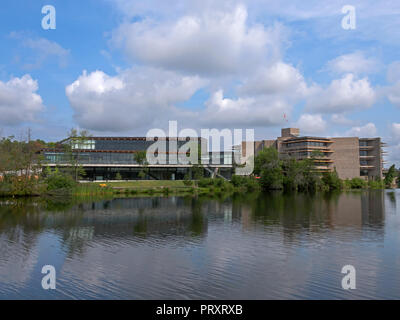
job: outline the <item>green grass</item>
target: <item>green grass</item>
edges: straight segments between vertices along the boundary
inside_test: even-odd
[[[104,182],[108,187],[115,188],[151,188],[160,187],[158,188],[165,187],[186,187],[183,182],[184,181],[172,180],[138,180],[136,181],[113,182]],[[83,183],[81,184],[94,185],[98,185],[102,183],[100,182],[91,182],[89,183]]]

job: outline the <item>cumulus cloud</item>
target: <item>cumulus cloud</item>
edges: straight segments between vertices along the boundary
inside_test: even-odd
[[[175,73],[151,68],[137,67],[137,68],[125,70],[114,76],[110,76],[99,70],[89,73],[84,71],[81,76],[71,84],[66,87],[66,94],[75,113],[74,118],[80,126],[88,129],[100,131],[120,131],[129,130],[137,127],[150,126],[165,119],[176,119],[180,114],[179,110],[174,106],[178,103],[188,100],[196,91],[204,85],[205,81],[196,76],[181,76]]]
[[[357,126],[353,127],[349,130],[346,133],[347,136],[354,136],[367,138],[370,137],[376,137],[377,133],[377,130],[375,124],[370,122],[363,126]]]
[[[305,96],[308,90],[307,85],[302,75],[298,69],[289,64],[279,61],[267,67],[265,67],[256,72],[254,76],[244,81],[244,84],[239,88],[239,92],[246,95],[256,95],[283,94],[292,95],[297,97],[301,97]]]
[[[4,82],[0,81],[0,124],[8,126],[12,126],[27,122],[35,121],[36,115],[44,109],[44,107],[41,96],[36,93],[38,90],[38,85],[37,81],[32,79],[30,75],[26,74],[20,78],[16,77],[11,78],[8,82]]]
[[[314,134],[323,133],[326,129],[327,124],[320,114],[302,114],[296,124],[296,127],[300,128],[300,131],[305,133],[308,134]]]
[[[357,79],[354,74],[349,73],[345,75],[340,79],[334,79],[326,89],[320,88],[312,95],[307,100],[306,110],[309,111],[321,113],[339,113],[348,112],[360,109],[365,109],[371,107],[374,103],[376,99],[376,94],[369,81],[367,78]]]
[[[334,73],[342,74],[345,73],[364,74],[374,72],[378,69],[379,63],[378,59],[372,58],[366,58],[363,52],[359,51],[354,52],[349,54],[342,55],[332,60],[327,63],[326,69]]]
[[[252,98],[243,98],[231,99],[224,97],[223,90],[218,90],[212,94],[210,98],[206,103],[206,110],[201,113],[201,119],[210,125],[223,126],[227,126],[229,127],[234,125],[243,126],[265,126],[278,125],[284,123],[284,115],[291,112],[291,106],[282,99]]]
[[[196,74],[219,75],[253,70],[262,63],[268,60],[275,59],[280,56],[280,47],[285,29],[280,24],[267,29],[262,24],[247,25],[247,9],[241,4],[229,10],[204,10],[179,17],[176,21],[154,21],[150,19],[146,19],[132,23],[125,23],[113,32],[111,43],[124,49],[128,56],[134,61],[139,61],[146,64],[171,70],[177,70]]]

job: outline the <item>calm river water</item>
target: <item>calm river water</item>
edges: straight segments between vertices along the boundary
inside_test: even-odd
[[[224,200],[173,197],[165,198],[126,198],[74,204],[68,203],[7,200],[0,200],[0,299],[260,299],[400,299],[400,190],[345,193],[333,195],[318,194],[313,196],[280,194],[229,198]],[[56,270],[56,290],[44,290],[40,284],[43,276],[41,272],[43,265],[53,265]],[[356,290],[342,290],[342,266],[351,264],[356,268]]]

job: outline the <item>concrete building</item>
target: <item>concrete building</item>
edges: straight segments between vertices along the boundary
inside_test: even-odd
[[[281,130],[281,136],[274,140],[263,140],[254,142],[255,155],[264,148],[273,147],[277,149],[281,158],[289,157],[294,158],[299,160],[312,157],[316,164],[316,168],[321,172],[333,171],[335,169],[341,179],[350,179],[356,177],[361,177],[368,179],[383,178],[383,153],[382,148],[384,145],[379,137],[375,138],[343,137],[331,138],[307,136],[300,136],[300,130],[297,128],[285,128]],[[246,149],[245,147],[248,142],[242,142],[242,150]],[[241,154],[245,157],[245,151]]]

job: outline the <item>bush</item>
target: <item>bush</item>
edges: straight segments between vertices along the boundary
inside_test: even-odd
[[[209,178],[203,178],[198,181],[198,186],[201,187],[205,188],[206,187],[213,186],[214,184],[214,183],[213,179]]]
[[[186,174],[185,174],[183,182],[185,186],[190,186],[194,183],[193,182],[191,179],[190,181],[190,177],[188,173]]]
[[[361,178],[354,178],[348,181],[350,189],[358,189],[365,188],[367,185],[367,181]]]
[[[48,175],[45,181],[47,185],[47,189],[48,191],[64,189],[71,190],[76,184],[76,183],[70,175],[61,173],[56,170],[55,172]]]
[[[374,181],[375,180],[370,180],[368,183],[368,187],[371,189],[383,189],[384,187],[384,182],[382,180],[378,180]]]
[[[231,180],[231,184],[232,182],[233,186],[238,187],[246,185],[246,184],[249,179],[248,177],[236,175],[233,175]]]
[[[337,172],[335,171],[331,172],[326,172],[323,174],[322,181],[323,184],[329,191],[338,190],[342,188],[342,183],[338,176]]]
[[[245,187],[247,192],[252,192],[260,189],[260,185],[258,181],[252,178],[247,178],[246,181]]]

